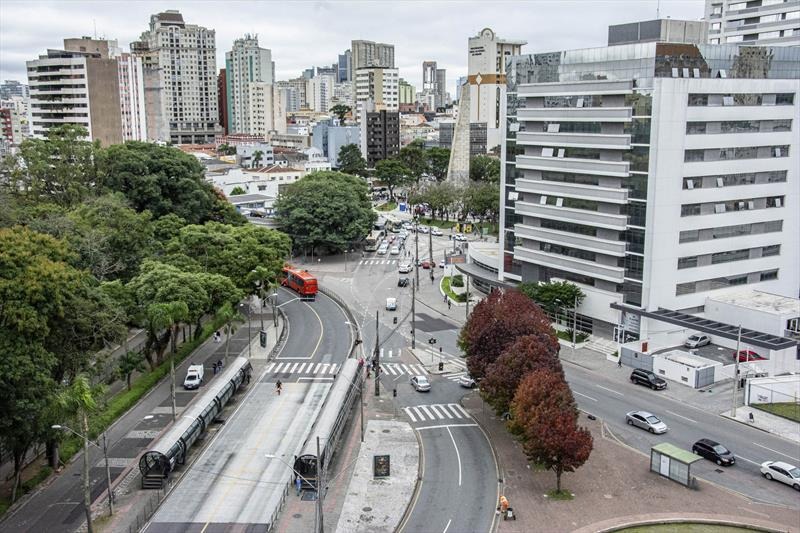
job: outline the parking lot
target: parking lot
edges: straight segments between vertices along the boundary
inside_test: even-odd
[[[698,348],[690,349],[682,345],[677,345],[655,351],[654,354],[658,354],[678,350],[689,352],[695,355],[728,365],[734,363],[734,359],[733,354],[735,350],[733,349],[721,346],[712,343]],[[749,347],[742,345],[741,349],[744,350]]]

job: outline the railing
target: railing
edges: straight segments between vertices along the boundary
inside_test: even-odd
[[[346,315],[349,323],[352,325],[355,333],[355,338],[351,338],[351,348],[347,357],[353,357],[357,346],[356,340],[361,338],[359,326],[358,322],[347,304],[334,292],[323,287],[319,287],[319,291],[333,300],[342,308]]]
[[[164,487],[153,491],[148,491],[147,501],[144,503],[144,507],[140,509],[136,512],[135,519],[129,523],[128,532],[135,533],[139,531],[144,527],[170,492],[174,481],[166,478]]]
[[[287,322],[287,318],[285,314],[282,309],[276,308],[281,317],[281,330],[275,345],[268,355],[267,357],[267,361],[272,360],[277,354],[283,346],[285,342],[287,334],[287,330],[286,326]]]

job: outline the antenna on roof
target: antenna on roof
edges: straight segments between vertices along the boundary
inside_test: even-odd
[[[93,19],[93,26],[94,34],[93,32],[94,38],[95,39],[97,39],[96,21],[96,20],[97,19]]]
[[[660,0],[657,0],[657,19],[660,19]]]

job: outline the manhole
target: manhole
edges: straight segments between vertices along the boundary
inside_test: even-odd
[[[372,510],[372,508],[370,507],[366,507],[362,508],[362,511],[367,512],[371,512]]]
[[[303,491],[301,495],[301,500],[304,501],[315,501],[317,495],[315,491]]]
[[[390,433],[390,430],[389,429],[385,429],[381,431],[384,433]]]
[[[723,470],[719,469],[715,469],[715,472],[718,473],[723,473]]]
[[[298,513],[296,513],[291,516],[296,519],[302,518],[302,514]]]

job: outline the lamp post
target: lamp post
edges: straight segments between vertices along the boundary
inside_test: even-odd
[[[51,428],[55,430],[65,430],[71,432],[84,440],[85,454],[88,453],[88,443],[102,450],[105,463],[109,511],[112,516],[114,512],[113,503],[113,492],[111,486],[110,466],[109,464],[107,446],[107,435],[105,431],[103,434],[103,442],[102,447],[97,443],[89,439],[87,435],[82,434],[65,425],[52,425]],[[88,468],[86,468],[84,473],[85,479],[85,484],[88,485]],[[92,532],[92,526],[90,518],[88,520],[88,530]],[[87,517],[90,517],[90,512],[87,508]],[[85,465],[88,467],[88,455]]]
[[[245,315],[247,319],[248,329],[248,358],[252,358],[252,346],[251,326],[250,313],[251,309],[250,305],[250,301],[248,300],[247,304],[243,303],[239,305],[244,310],[246,305]]]

